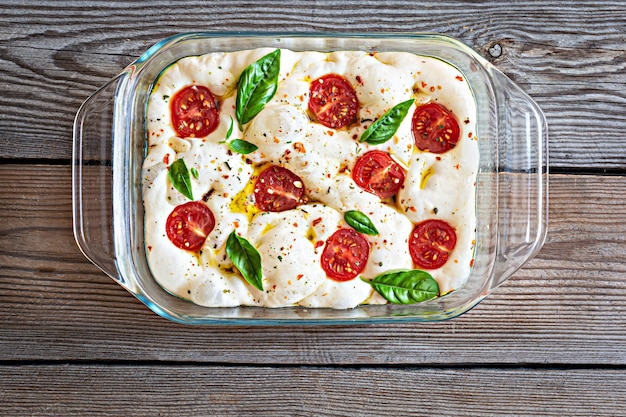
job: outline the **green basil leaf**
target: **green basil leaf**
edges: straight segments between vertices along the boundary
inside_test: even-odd
[[[255,145],[247,141],[239,139],[234,139],[228,143],[229,148],[233,151],[242,154],[248,154],[257,150],[259,148]]]
[[[169,169],[168,176],[174,188],[190,200],[194,200],[192,190],[191,180],[190,178],[189,171],[184,161],[184,159],[180,158],[175,161],[171,164]]]
[[[230,119],[230,124],[228,130],[227,130],[225,139],[228,140],[232,134],[233,130],[234,123],[232,117]]]
[[[407,270],[387,273],[379,275],[370,281],[364,279],[362,280],[368,283],[382,296],[392,304],[410,304],[417,303],[437,297],[439,290],[438,283],[428,272],[420,270]]]
[[[358,232],[369,235],[378,235],[379,233],[375,226],[368,217],[368,216],[361,212],[356,210],[353,210],[345,212],[344,217],[345,221]]]
[[[226,243],[226,254],[240,272],[246,281],[259,290],[263,291],[262,270],[260,254],[245,238],[238,236],[234,230],[229,236]]]
[[[195,179],[198,179],[199,177],[199,173],[195,167],[192,167],[190,171],[192,175]]]
[[[278,83],[278,78],[280,67],[280,49],[276,49],[275,51],[261,58],[244,69],[239,79],[238,84],[236,103],[236,118],[241,126],[249,122],[253,117],[257,115],[272,98],[276,92]]]
[[[382,116],[368,127],[368,129],[361,135],[360,142],[366,142],[373,145],[376,145],[384,143],[393,137],[402,122],[406,116],[410,107],[413,103],[415,99],[410,99],[395,106],[389,110]]]

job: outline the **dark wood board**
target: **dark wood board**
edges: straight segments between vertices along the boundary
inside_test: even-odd
[[[319,415],[323,416],[390,415],[483,416],[626,416],[626,80],[626,4],[622,1],[533,1],[521,2],[370,0],[177,1],[5,1],[0,3],[0,298],[0,416],[101,415]],[[448,322],[269,327],[232,325],[184,326],[160,318],[84,258],[72,237],[71,165],[73,120],[80,103],[154,44],[167,36],[190,31],[321,32],[369,33],[436,32],[459,38],[515,81],[537,101],[547,116],[550,134],[550,195],[548,240],[538,255],[469,313]]]

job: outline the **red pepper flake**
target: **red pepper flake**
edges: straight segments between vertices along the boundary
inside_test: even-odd
[[[435,87],[433,86],[430,87],[430,92],[434,92],[435,91]]]
[[[328,133],[328,135],[332,137],[334,134],[334,133],[335,132],[331,131],[326,132]]]
[[[440,161],[442,159],[440,158],[442,157],[438,156],[437,155],[436,160]]]
[[[355,133],[352,137],[353,140],[356,140],[358,137],[357,133],[356,135]]]
[[[152,251],[153,246],[152,248],[152,246],[149,246],[147,247],[149,251]]]
[[[294,222],[293,225],[294,227],[298,227],[298,223],[296,222]]]
[[[315,226],[320,223],[323,219],[321,218],[322,217],[318,218],[314,220],[313,219],[312,225]]]
[[[471,132],[468,133],[468,138],[472,138],[473,137],[473,133]]]
[[[229,175],[224,175],[222,176],[224,179],[228,179],[229,177]]]
[[[413,206],[411,206],[410,208],[409,206],[409,210],[413,212],[417,212],[417,209]]]
[[[463,81],[463,78],[460,76],[458,74],[455,78],[459,81]]]
[[[364,85],[364,84],[360,75],[357,75],[356,78],[356,80],[359,84]]]
[[[458,170],[460,168],[460,164],[456,164],[454,167]]]
[[[427,86],[427,82],[426,84],[423,80],[421,83],[422,88],[425,88]]]
[[[238,221],[234,221],[233,224],[235,228],[238,228],[239,227],[239,223]]]
[[[306,150],[303,143],[299,142],[295,142],[293,145],[293,147],[297,152],[302,153],[306,153]]]
[[[302,274],[298,274],[297,276],[297,280],[299,280],[305,276]]]
[[[170,155],[169,154],[165,154],[165,156],[163,158],[163,163],[166,163],[164,164],[169,165],[169,159]]]
[[[472,259],[469,264],[470,267],[473,267],[474,265],[474,259]]]
[[[321,241],[316,242],[315,247],[316,249],[323,246],[324,245],[324,241],[323,241],[319,240]]]

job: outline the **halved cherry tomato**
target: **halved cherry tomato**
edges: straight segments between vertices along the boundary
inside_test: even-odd
[[[435,153],[443,153],[455,147],[459,139],[460,133],[459,125],[454,115],[441,105],[433,102],[419,107],[415,110],[412,121],[412,129],[416,145],[420,150]]]
[[[352,174],[354,181],[363,189],[378,196],[382,199],[390,197],[396,194],[403,184],[405,177],[404,171],[400,165],[392,159],[388,153],[381,151],[375,150],[366,153],[356,161]]]
[[[302,198],[304,193],[304,185],[301,178],[288,169],[274,165],[266,169],[259,175],[254,188],[255,203],[258,208],[263,211],[279,212],[292,209],[302,202]]]
[[[179,137],[188,138],[196,138],[206,136],[215,130],[219,123],[218,117],[219,115],[215,98],[209,89],[203,86],[192,85],[184,88],[176,93],[172,99],[171,103],[172,123]]]
[[[319,123],[327,127],[335,129],[339,129],[351,123],[355,120],[359,107],[359,103],[354,89],[350,83],[342,76],[335,74],[327,74],[313,81],[310,87],[310,95],[308,107]]]
[[[212,211],[205,205],[199,202],[192,201],[175,207],[166,220],[166,233],[171,242],[178,248],[193,251],[199,250],[203,245],[207,237],[213,229],[215,225],[215,220]]]
[[[327,276],[337,281],[347,281],[353,279],[364,270],[369,256],[370,247],[368,241],[361,235],[352,229],[339,229],[329,237],[327,241],[321,257],[321,265]]]
[[[417,266],[426,269],[437,269],[444,265],[447,261],[450,253],[454,248],[456,244],[456,231],[446,222],[441,220],[431,219],[422,222],[417,225],[412,232],[409,239],[409,251],[413,261]]]

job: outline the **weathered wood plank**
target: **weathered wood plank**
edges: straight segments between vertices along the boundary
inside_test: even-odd
[[[591,416],[598,417],[623,415],[626,398],[626,374],[622,370],[485,369],[439,369],[435,368],[371,369],[242,367],[136,366],[55,365],[41,366],[0,367],[0,398],[3,415],[12,416],[80,415],[85,416],[116,415],[151,416],[157,415],[282,416],[359,416],[366,415],[387,416],[410,415],[463,416]]]
[[[489,363],[494,364],[626,364],[626,214],[624,176],[551,176],[551,196],[549,238],[540,255],[472,311],[460,318],[443,323],[300,327],[190,327],[171,323],[155,315],[83,258],[73,240],[71,226],[70,170],[64,166],[0,165],[0,210],[3,214],[0,233],[0,360],[142,360],[222,363],[305,364],[400,364],[404,365]]]
[[[71,128],[73,117],[81,101],[159,39],[175,33],[200,30],[303,31],[309,32],[340,31],[360,32],[409,31],[441,32],[457,37],[479,50],[535,97],[547,114],[551,135],[552,165],[563,169],[572,168],[625,170],[626,160],[621,139],[626,128],[626,34],[626,6],[622,1],[580,2],[567,6],[547,0],[509,3],[460,2],[366,1],[351,0],[338,3],[330,0],[250,3],[242,0],[204,2],[152,2],[148,13],[145,5],[134,2],[44,2],[34,4],[12,1],[0,5],[0,82],[4,92],[0,97],[4,115],[0,120],[0,158],[66,159],[70,157]]]

